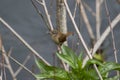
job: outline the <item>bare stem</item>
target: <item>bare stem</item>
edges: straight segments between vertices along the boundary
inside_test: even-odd
[[[93,48],[92,55],[93,56],[101,45],[109,34],[110,32],[110,26],[108,26],[104,32],[102,34],[99,40],[97,40],[97,42],[95,44]],[[112,29],[116,27],[117,23],[120,22],[120,13],[115,17],[117,18],[113,18],[115,19],[111,22],[111,27]],[[88,60],[89,59],[87,55],[84,60],[84,65]]]
[[[80,8],[81,14],[85,23],[89,34],[91,39],[94,40],[95,38],[95,37],[92,30],[91,26],[88,19],[83,5],[81,0],[80,1],[78,4],[80,5]]]
[[[77,7],[77,1],[76,0],[74,11],[73,16],[75,19]]]
[[[78,28],[72,15],[67,3],[66,0],[64,0],[65,5],[69,15],[71,19],[75,29],[78,35],[78,36],[82,43],[86,51],[88,56],[89,56],[90,59],[92,59],[92,57],[88,49],[86,43],[85,45],[85,41],[84,41],[82,36]]]
[[[12,76],[13,80],[17,80],[16,76],[15,75],[12,67],[10,63],[10,61],[8,57],[4,48],[4,45],[2,48],[2,53],[5,59],[6,65],[7,63],[7,68],[8,68]]]
[[[92,55],[91,55],[89,50],[88,49],[86,43],[85,45],[85,41],[84,41],[82,36],[78,28],[72,15],[67,3],[66,0],[64,0],[64,5],[65,3],[66,8],[71,19],[75,29],[78,35],[78,36],[82,43],[86,51],[89,58],[92,59]],[[94,67],[100,79],[101,80],[103,80],[101,75],[96,65],[94,65]]]
[[[101,21],[100,15],[101,9],[101,5],[100,0],[96,0],[96,33],[97,41],[100,37],[100,33]]]
[[[32,72],[22,64],[12,57],[10,56],[8,57],[19,65],[24,69],[27,71],[31,74],[33,75],[31,76],[34,76],[36,78],[35,74]]]
[[[15,73],[16,77],[18,75],[23,68],[23,67],[20,66]],[[25,59],[23,63],[21,64],[24,66],[30,58],[30,55],[28,55]],[[10,56],[10,55],[9,54],[9,56]]]
[[[110,29],[110,30],[112,38],[113,51],[114,51],[115,62],[118,63],[117,52],[116,48],[114,35],[112,27],[111,22],[109,11],[108,9],[106,0],[105,0],[104,4],[105,2],[105,7],[108,20],[110,27],[109,25]],[[119,76],[119,71],[117,71],[117,75]],[[118,78],[118,80],[119,80],[119,79]]]
[[[46,26],[49,30],[51,30],[47,20],[46,18],[37,7],[34,2],[35,1],[31,0],[31,2],[36,10],[36,11],[40,16],[44,22]],[[41,4],[42,6],[42,3]]]
[[[42,4],[43,8],[44,8],[45,12],[48,22],[49,26],[50,24],[50,29],[53,30],[54,29],[52,23],[50,16],[48,12],[48,11],[45,0],[43,0],[40,2],[39,0],[35,0],[40,4]]]
[[[48,65],[50,65],[43,57],[39,55],[39,53],[32,48],[20,35],[14,30],[11,26],[0,17],[0,20],[5,26],[6,27],[19,39],[29,50],[31,50],[34,55],[35,55],[44,62]]]
[[[100,38],[95,44],[93,50],[92,55],[94,55],[97,50],[106,38],[110,32],[110,26],[107,27],[107,28],[102,34]],[[116,27],[117,23],[120,22],[120,12],[116,17],[111,23],[111,27],[112,29]]]
[[[93,11],[89,5],[84,2],[83,3],[84,7],[90,12],[91,12],[92,16],[96,17],[96,15],[94,11]]]

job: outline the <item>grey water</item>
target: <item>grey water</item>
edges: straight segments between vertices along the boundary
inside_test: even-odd
[[[31,3],[31,0],[0,0],[0,17],[2,17],[11,27],[25,39],[35,50],[49,62],[52,64],[53,62],[53,53],[54,55],[57,50],[57,48],[56,46],[51,39],[49,34],[47,34],[48,30],[46,27],[46,26],[40,16],[39,16],[34,8]],[[0,23],[0,33],[2,36],[4,46],[6,51],[9,52],[9,51],[12,47],[12,51],[11,56],[18,60],[18,61],[22,63],[26,58],[26,57],[28,54],[32,54],[32,52],[25,47],[10,31],[4,25]],[[104,43],[106,48],[105,53],[107,62],[108,61],[114,61],[114,57],[112,43],[111,35],[109,35],[105,41]],[[119,13],[120,15],[120,4],[117,3],[116,0],[109,0],[109,2],[107,1],[110,13],[111,20],[113,20]],[[76,14],[77,14],[75,19],[80,28],[81,33],[85,35],[83,37],[87,44],[88,46],[90,42],[84,23],[82,23],[81,18],[79,15],[79,9]],[[120,54],[120,21],[116,26],[114,30],[114,34],[116,45],[118,57],[118,61],[120,62],[120,58],[119,60]],[[106,15],[105,9],[103,3],[103,7],[101,10],[101,33],[105,30],[108,25],[108,21]],[[18,80],[34,80],[34,79],[28,72],[23,69],[18,76],[17,75]],[[95,16],[94,18],[86,8],[86,11],[91,25],[94,31],[94,35],[95,33]],[[52,8],[48,7],[50,9],[48,9],[51,15],[52,20],[54,27],[56,24],[55,19],[55,11],[56,9],[54,8],[55,4],[53,1],[52,5],[54,5]],[[34,58],[32,57],[31,57],[25,66],[26,66],[31,70],[32,70],[35,64]],[[85,0],[85,1],[93,10],[95,13],[95,6],[94,4],[95,0]],[[68,24],[68,30],[72,32],[76,32],[75,31],[71,22],[68,15],[67,26]],[[74,0],[69,0],[68,2],[72,12],[74,11],[74,8],[75,4]],[[15,72],[18,68],[18,66],[14,61],[10,60],[12,64],[13,69]],[[7,73],[7,80],[12,80],[12,79],[8,70]],[[70,36],[70,41],[75,41],[76,39],[75,40],[76,35],[71,37]],[[43,7],[37,4],[38,8],[43,12]],[[81,49],[81,45],[80,48],[79,47],[78,52],[84,49]],[[46,0],[47,3],[50,7],[50,5],[49,1]],[[56,0],[52,0],[54,1]]]

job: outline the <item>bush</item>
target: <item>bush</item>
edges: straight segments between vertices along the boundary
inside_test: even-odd
[[[53,66],[49,66],[45,64],[45,63],[40,60],[37,60],[36,58],[36,63],[41,72],[41,73],[36,75],[36,78],[39,79],[47,79],[62,80],[99,80],[99,78],[96,72],[92,66],[94,64],[96,64],[97,65],[100,72],[104,80],[116,80],[120,77],[118,76],[108,77],[109,76],[109,72],[113,70],[118,70],[119,72],[120,68],[120,64],[111,62],[106,62],[102,63],[102,62],[95,59],[91,59],[87,61],[86,65],[83,67],[82,68],[83,58],[82,54],[81,52],[79,56],[75,55],[75,52],[71,50],[71,49],[66,46],[62,46],[61,49],[61,53],[62,51],[61,55],[59,52],[56,53],[59,59],[68,64],[70,67],[69,71],[67,71],[62,68]]]

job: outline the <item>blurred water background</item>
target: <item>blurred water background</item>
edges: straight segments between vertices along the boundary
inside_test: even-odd
[[[56,46],[52,41],[50,37],[51,36],[47,34],[48,30],[45,26],[44,22],[42,20],[38,14],[36,12],[33,6],[32,5],[30,0],[0,0],[0,17],[2,17],[7,23],[11,25],[13,29],[17,32],[42,56],[49,62],[52,64],[53,62],[53,55],[57,50]],[[11,55],[17,60],[22,63],[25,59],[27,55],[31,53],[14,35],[6,28],[5,28],[3,24],[0,23],[0,34],[1,34],[3,39],[3,43],[7,52],[8,52],[11,47],[12,49],[12,53]],[[105,45],[103,46],[107,49],[105,51],[106,55],[105,59],[108,61],[114,61],[114,57],[113,52],[111,35],[109,35],[105,41],[104,43]],[[109,8],[111,20],[113,20],[120,12],[120,4],[117,3],[116,0],[107,0],[107,3]],[[83,37],[87,43],[88,46],[90,44],[90,40],[88,36],[88,34],[85,27],[84,28],[85,24],[83,22],[82,24],[81,18],[78,14],[79,14],[79,11],[77,11],[77,14],[75,20],[80,27],[80,30],[83,35],[84,33]],[[114,33],[117,51],[119,61],[120,63],[120,59],[119,59],[120,55],[120,21],[116,26],[114,30]],[[101,33],[105,30],[108,25],[108,21],[106,15],[104,4],[101,10],[101,18],[102,22]],[[17,77],[20,80],[34,80],[34,79],[27,71],[23,70],[22,71]],[[52,8],[48,7],[50,9],[48,9],[51,15],[52,20],[54,27],[56,24],[55,19],[55,13],[56,7],[55,9],[55,4],[54,2],[52,3],[54,6]],[[95,34],[95,18],[91,15],[89,11],[86,11],[92,27]],[[26,65],[31,71],[35,64],[34,59],[32,56]],[[95,10],[95,0],[84,0],[93,10],[94,12]],[[68,17],[67,23],[69,30],[69,31],[73,32],[75,31],[72,26],[73,26],[70,19]],[[73,12],[75,4],[75,1],[73,0],[68,0],[68,2],[72,12]],[[18,66],[16,63],[11,60],[13,66],[15,71],[17,70]],[[78,40],[74,39],[77,36],[75,35],[71,37],[70,38],[70,42],[74,41],[76,42]],[[10,75],[7,75],[7,80],[12,80]],[[83,50],[81,46],[78,48],[78,52],[80,52],[80,50]],[[50,6],[50,2],[46,0],[49,7]],[[40,10],[41,8],[41,11],[43,7],[42,6],[38,6]],[[9,72],[6,73],[9,74]],[[51,0],[53,1],[55,0]]]

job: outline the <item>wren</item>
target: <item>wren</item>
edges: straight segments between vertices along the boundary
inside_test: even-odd
[[[57,30],[54,30],[50,32],[52,40],[58,45],[60,46],[68,39],[66,38],[74,33],[71,32],[63,33]]]

